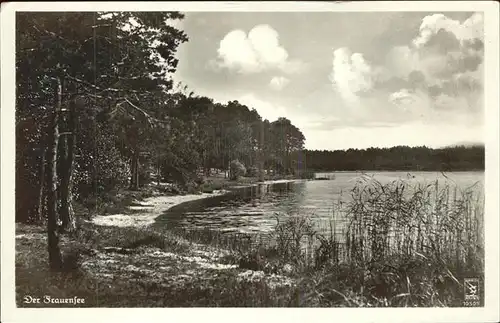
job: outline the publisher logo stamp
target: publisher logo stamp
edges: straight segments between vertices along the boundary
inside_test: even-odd
[[[465,278],[464,281],[464,305],[467,306],[479,306],[480,304],[480,286],[479,279],[475,278]]]

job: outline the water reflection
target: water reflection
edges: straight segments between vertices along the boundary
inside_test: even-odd
[[[276,223],[276,215],[306,215],[313,218],[318,229],[329,229],[331,220],[335,218],[337,231],[342,230],[342,219],[339,214],[335,214],[336,206],[340,200],[347,202],[350,198],[350,191],[359,179],[362,173],[335,173],[335,180],[327,181],[304,181],[273,184],[260,184],[255,186],[237,189],[225,195],[185,203],[172,208],[157,219],[156,225],[169,229],[181,228],[217,230],[223,232],[242,232],[246,233],[259,232],[268,232],[274,228]],[[465,187],[478,181],[483,182],[484,172],[469,172],[448,174],[446,179],[438,173],[425,173],[414,173],[415,177],[411,177],[411,182],[426,183],[438,179],[442,184],[446,181]],[[401,178],[408,180],[406,172],[386,172],[373,174],[378,181],[387,182]]]
[[[290,183],[266,184],[260,184],[255,186],[237,189],[225,195],[189,202],[173,207],[157,219],[156,225],[166,226],[171,229],[182,227],[188,227],[192,229],[204,229],[208,228],[228,232],[243,232],[270,231],[276,223],[274,215],[279,213],[294,214],[299,213],[305,197],[305,182]]]

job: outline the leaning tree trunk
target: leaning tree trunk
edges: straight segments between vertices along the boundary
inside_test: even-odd
[[[64,150],[65,152],[61,169],[61,185],[60,189],[61,199],[61,207],[60,212],[61,222],[60,232],[73,232],[76,228],[75,217],[72,202],[72,191],[74,163],[74,155],[76,143],[75,110],[75,103],[70,99],[68,113],[66,133],[64,143]]]
[[[50,129],[49,141],[50,145],[49,149],[48,168],[49,172],[48,183],[48,192],[47,219],[49,266],[53,270],[59,270],[62,266],[62,257],[59,244],[58,221],[57,194],[57,162],[59,133],[59,113],[61,106],[62,86],[59,78],[57,88],[57,105],[53,112]]]

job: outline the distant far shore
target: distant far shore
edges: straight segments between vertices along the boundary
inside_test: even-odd
[[[450,173],[450,172],[454,173],[459,172],[483,172],[486,170],[484,169],[478,169],[456,170],[446,170],[448,171],[440,170],[422,170],[410,169],[412,170],[404,169],[360,169],[356,170],[309,170],[316,173],[341,173],[364,172],[428,172],[426,173],[439,172]]]
[[[418,147],[399,146],[388,148],[378,148],[339,150],[333,151],[305,150],[297,154],[296,158],[304,163],[307,170],[324,171],[356,171],[360,170],[371,171],[406,171],[410,172],[423,171],[451,172],[458,171],[484,171],[485,167],[485,150],[484,146],[459,146],[436,149],[425,147]]]

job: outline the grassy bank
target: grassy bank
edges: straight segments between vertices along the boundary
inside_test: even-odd
[[[349,203],[337,203],[337,221],[341,218],[348,224],[340,234],[335,234],[334,223],[326,225],[325,230],[317,231],[307,216],[281,216],[273,233],[267,236],[228,235],[206,230],[157,231],[150,227],[136,228],[103,227],[82,221],[78,235],[65,238],[62,243],[68,264],[64,273],[50,273],[47,268],[45,235],[39,227],[18,226],[16,243],[16,280],[18,305],[25,306],[22,301],[24,295],[50,295],[54,297],[85,297],[85,306],[120,306],[143,307],[166,306],[352,306],[356,307],[385,306],[463,306],[463,278],[484,278],[483,202],[478,190],[473,188],[463,191],[447,186],[431,185],[410,187],[402,181],[383,185],[375,181],[359,183],[352,191]]]
[[[18,228],[16,267],[16,290],[18,306],[46,307],[46,304],[23,304],[23,296],[30,295],[40,297],[47,295],[60,298],[77,296],[85,299],[85,304],[77,306],[132,307],[227,306],[287,306],[289,298],[284,296],[292,289],[292,278],[282,275],[260,273],[241,269],[230,252],[223,250],[193,243],[179,236],[171,234],[161,234],[147,229],[104,227],[84,223],[77,237],[64,240],[62,244],[67,259],[74,259],[76,266],[67,266],[66,272],[54,273],[49,271],[46,256],[46,240],[41,228],[22,226]],[[62,305],[56,304],[49,304],[56,307]]]

